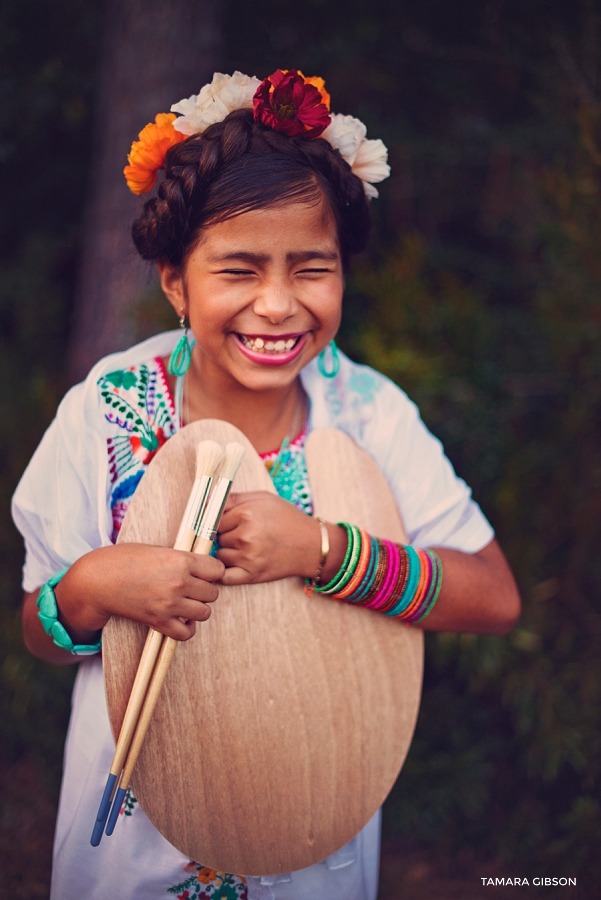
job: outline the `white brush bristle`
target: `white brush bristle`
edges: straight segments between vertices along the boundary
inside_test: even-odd
[[[237,442],[231,442],[226,445],[224,457],[220,472],[220,477],[224,477],[231,481],[233,481],[241,463],[245,452],[243,445]]]
[[[217,467],[223,458],[224,452],[222,447],[216,442],[212,440],[206,440],[199,443],[197,448],[196,465],[196,478],[199,479],[204,475],[213,476]]]

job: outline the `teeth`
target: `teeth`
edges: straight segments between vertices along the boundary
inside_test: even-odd
[[[260,337],[254,338],[250,338],[244,335],[239,335],[245,346],[255,351],[265,352],[266,351],[279,353],[291,350],[296,345],[298,338],[289,339],[285,341],[281,339],[276,341],[265,340]]]

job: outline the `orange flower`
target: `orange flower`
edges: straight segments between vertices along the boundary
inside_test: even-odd
[[[315,87],[321,95],[322,101],[330,112],[331,107],[331,96],[325,89],[325,80],[319,76],[305,77],[301,70],[297,70],[298,74],[303,78],[305,84],[309,84]],[[290,70],[282,70],[285,75]]]
[[[166,153],[170,147],[184,140],[187,136],[175,130],[172,123],[176,118],[175,114],[156,114],[155,123],[149,123],[139,134],[139,140],[133,142],[128,159],[129,165],[124,168],[124,174],[129,188],[135,195],[141,195],[151,190],[156,183],[157,171],[163,167]]]
[[[325,89],[325,80],[319,76],[305,77],[301,70],[296,70],[299,76],[303,79],[305,84],[309,84],[315,87],[321,95],[322,101],[330,112],[331,107],[331,96]],[[286,75],[290,70],[280,70]]]
[[[311,77],[306,77],[299,69],[298,71],[299,75],[304,79],[305,84],[309,84],[315,87],[321,95],[322,101],[330,112],[331,107],[331,96],[325,89],[325,81],[323,78],[315,76]]]
[[[208,884],[216,880],[221,881],[219,875],[216,870],[205,867],[200,867],[197,878],[198,882]]]

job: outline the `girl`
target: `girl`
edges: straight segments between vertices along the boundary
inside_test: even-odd
[[[406,396],[384,377],[339,355],[333,342],[340,323],[345,276],[351,255],[365,247],[369,228],[369,199],[378,195],[372,184],[388,175],[384,144],[366,139],[363,124],[349,116],[331,116],[324,83],[294,70],[278,71],[262,82],[242,75],[218,76],[197,95],[171,108],[182,115],[159,115],[134,144],[125,173],[130,188],[139,195],[154,187],[158,168],[166,170],[157,195],[146,203],[133,226],[134,242],[143,259],[156,261],[163,289],[185,329],[181,339],[169,332],[99,361],[85,381],[68,392],[24,475],[14,496],[13,515],[26,541],[23,624],[27,648],[46,661],[66,665],[84,655],[75,686],[55,844],[52,895],[55,900],[86,898],[307,898],[314,900],[374,900],[377,890],[379,815],[348,845],[322,863],[287,875],[251,878],[215,872],[185,858],[156,831],[129,794],[119,834],[92,849],[88,839],[114,749],[103,692],[100,633],[112,614],[129,617],[179,640],[188,640],[208,617],[222,585],[267,581],[294,575],[310,579],[315,588],[402,618],[424,629],[504,634],[518,618],[519,601],[513,579],[490,527]],[[217,558],[134,544],[114,544],[128,504],[153,454],[182,424],[206,417],[225,419],[244,431],[271,471],[279,496],[261,492],[232,495],[221,522]],[[302,447],[308,429],[327,426],[343,429],[378,462],[395,495],[412,548],[386,546],[354,529],[314,519]],[[353,541],[370,552],[355,554],[353,572],[343,563]],[[380,563],[364,573],[356,568],[375,554]],[[195,340],[190,354],[188,325]],[[42,584],[45,600],[36,606]]]

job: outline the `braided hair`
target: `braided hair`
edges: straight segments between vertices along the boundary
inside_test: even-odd
[[[326,140],[287,136],[254,121],[251,110],[241,109],[232,112],[221,122],[209,126],[202,134],[194,135],[170,148],[165,159],[165,173],[155,197],[147,201],[133,225],[132,234],[136,248],[143,259],[168,262],[177,266],[182,265],[197,241],[200,229],[249,211],[300,202],[316,205],[325,202],[335,221],[343,265],[346,270],[351,255],[364,249],[369,236],[370,218],[369,204],[362,183],[335,149]]]

